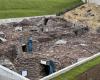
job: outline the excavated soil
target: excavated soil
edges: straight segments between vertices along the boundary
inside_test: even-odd
[[[99,52],[100,52],[100,34],[98,33],[91,32],[91,30],[89,26],[80,22],[76,23],[74,23],[68,20],[58,17],[51,17],[45,18],[47,17],[43,17],[39,18],[32,18],[28,20],[24,20],[18,23],[16,22],[4,24],[3,23],[0,27],[0,31],[4,32],[5,36],[6,35],[5,39],[8,41],[4,42],[1,42],[0,45],[0,59],[1,61],[4,57],[4,60],[7,59],[11,61],[11,63],[13,63],[14,70],[20,74],[22,70],[27,70],[29,75],[25,76],[32,80],[38,80],[43,77],[46,76],[43,65],[40,64],[40,61],[43,60],[53,60],[56,65],[56,71],[57,71],[70,65],[76,62],[81,58],[85,58],[93,55]],[[28,40],[31,35],[33,43],[33,44],[31,53],[23,51],[26,48],[22,49],[23,44],[24,45],[27,45]]]

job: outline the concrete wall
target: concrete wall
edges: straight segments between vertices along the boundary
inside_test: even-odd
[[[30,80],[26,78],[13,71],[10,70],[0,65],[0,80]]]

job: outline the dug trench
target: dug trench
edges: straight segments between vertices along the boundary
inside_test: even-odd
[[[50,17],[44,18],[46,17],[42,17],[40,18],[36,18],[24,19],[24,20],[20,22],[16,22],[4,24],[0,25],[0,31],[4,32],[6,36],[5,39],[8,41],[4,42],[2,41],[0,44],[1,45],[0,50],[0,58],[1,62],[3,59],[5,67],[7,64],[6,65],[6,61],[9,61],[9,64],[11,63],[11,66],[7,68],[9,68],[30,79],[31,80],[38,80],[43,77],[48,75],[48,72],[45,71],[46,67],[48,67],[42,64],[41,65],[41,60],[45,61],[49,61],[52,60],[55,66],[55,71],[57,71],[70,65],[80,60],[80,58],[85,58],[97,53],[98,52],[100,52],[100,47],[99,49],[100,43],[100,36],[98,32],[94,33],[91,33],[91,31],[90,27],[85,24],[79,23],[81,22],[75,23],[73,23],[64,19],[60,17]],[[23,75],[23,72],[26,72],[26,75]],[[31,43],[32,41],[32,45]]]

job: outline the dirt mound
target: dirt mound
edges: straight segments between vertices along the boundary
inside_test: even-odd
[[[75,23],[76,22],[83,22],[81,23],[86,24],[90,27],[95,30],[99,27],[100,27],[100,6],[96,6],[95,4],[85,4],[71,11],[65,13],[64,18],[71,21]]]

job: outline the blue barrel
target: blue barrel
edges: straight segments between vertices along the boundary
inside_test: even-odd
[[[48,69],[49,74],[51,74],[55,72],[56,72],[56,68],[55,63],[51,60],[49,61],[47,61]]]
[[[33,47],[32,46],[33,42],[32,41],[32,37],[30,37],[27,44],[27,52],[30,52],[31,54]]]

